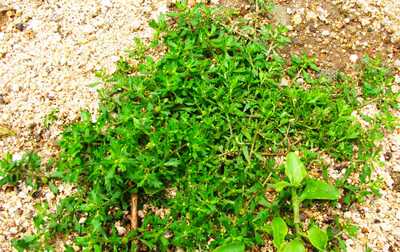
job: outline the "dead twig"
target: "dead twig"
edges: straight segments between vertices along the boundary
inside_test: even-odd
[[[134,230],[138,228],[137,209],[138,201],[138,197],[137,193],[133,193],[131,196],[131,219],[130,217],[131,223],[131,229]]]

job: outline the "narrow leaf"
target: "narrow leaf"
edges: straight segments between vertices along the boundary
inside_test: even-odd
[[[320,251],[324,251],[326,248],[328,241],[328,236],[326,232],[322,230],[318,227],[314,225],[309,229],[308,234],[307,236],[310,241],[311,244]]]
[[[284,220],[280,217],[275,217],[272,221],[272,227],[273,239],[273,243],[276,248],[280,248],[280,247],[284,241],[286,236],[288,232],[288,228]]]
[[[215,249],[214,252],[244,252],[245,250],[245,245],[241,242],[234,242],[229,244],[223,245]]]
[[[332,185],[327,183],[323,181],[315,180],[308,180],[306,186],[306,187],[301,195],[301,201],[302,201],[306,199],[331,200],[335,200],[339,199],[340,195],[339,191]]]
[[[291,152],[287,155],[286,160],[285,175],[289,178],[290,182],[292,185],[297,187],[301,185],[302,180],[306,177],[307,173],[307,172],[303,164],[300,160],[298,156],[293,152]]]

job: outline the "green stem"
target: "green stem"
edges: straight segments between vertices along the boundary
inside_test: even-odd
[[[294,217],[294,223],[297,235],[298,234],[300,233],[300,213],[299,211],[300,203],[296,190],[297,189],[293,187],[291,192],[292,196],[292,204]]]

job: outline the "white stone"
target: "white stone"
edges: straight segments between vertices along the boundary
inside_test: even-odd
[[[396,68],[400,68],[400,59],[398,59],[394,61],[394,65]]]
[[[115,224],[115,228],[116,228],[119,235],[121,236],[125,235],[127,231],[125,227],[119,225],[121,224],[117,223]]]
[[[284,77],[284,78],[281,79],[280,86],[289,86],[289,80],[288,79]]]
[[[319,6],[317,7],[318,17],[321,21],[325,22],[327,21],[328,13],[326,10]]]
[[[142,24],[141,20],[137,19],[135,20],[133,20],[131,24],[132,25],[132,29],[134,30],[138,30],[142,25]]]
[[[321,34],[322,34],[322,36],[326,37],[330,35],[330,32],[326,30],[323,30]]]
[[[38,32],[40,27],[41,23],[39,20],[33,19],[29,21],[27,27],[27,29],[31,29],[33,31]]]
[[[286,12],[287,10],[287,14],[292,15],[294,12],[294,10],[290,8],[287,8]]]
[[[22,159],[23,155],[23,153],[19,152],[20,153],[15,153],[12,157],[12,161],[15,162],[20,161]]]
[[[110,8],[112,7],[112,1],[110,0],[101,0],[101,5],[105,7]]]
[[[298,25],[302,23],[302,19],[301,15],[297,13],[297,14],[294,15],[292,19],[292,22],[296,25]]]
[[[307,11],[306,15],[306,19],[307,21],[316,20],[318,17],[316,13],[312,11],[308,10],[310,11]]]
[[[13,235],[17,234],[18,232],[17,228],[16,227],[12,227],[9,229],[9,233]]]
[[[85,223],[86,219],[88,218],[84,217],[81,217],[79,220],[80,225],[81,224]]]
[[[93,33],[95,31],[95,27],[89,24],[86,24],[88,25],[84,25],[82,28],[82,31],[87,34]]]
[[[354,54],[353,54],[351,55],[350,56],[350,61],[353,63],[357,62],[358,58],[359,58],[358,55]]]
[[[120,58],[119,56],[114,55],[111,57],[111,61],[113,62],[117,62]]]

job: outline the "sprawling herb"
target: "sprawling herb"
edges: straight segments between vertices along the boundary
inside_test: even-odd
[[[54,238],[60,235],[68,236],[85,251],[166,250],[171,247],[179,247],[191,251],[198,249],[224,251],[262,246],[268,235],[273,235],[275,245],[283,251],[304,250],[302,239],[322,250],[328,247],[327,233],[316,226],[311,227],[306,234],[302,234],[298,215],[301,202],[317,199],[339,199],[336,188],[325,182],[306,178],[306,168],[311,162],[321,170],[325,168],[319,157],[321,153],[329,154],[336,162],[349,163],[344,178],[335,184],[344,190],[343,196],[350,204],[365,189],[346,180],[352,174],[364,171],[365,184],[369,183],[371,161],[378,152],[373,142],[382,136],[380,122],[387,120],[395,103],[395,95],[387,89],[391,84],[386,74],[376,76],[385,69],[368,63],[362,82],[353,81],[341,74],[332,81],[318,74],[319,70],[313,60],[305,56],[293,56],[289,66],[275,50],[290,42],[285,36],[286,28],[263,25],[239,18],[235,12],[198,5],[191,10],[177,3],[177,11],[151,24],[156,32],[151,47],[167,49],[158,61],[147,55],[149,47],[140,42],[128,58],[119,60],[117,71],[110,76],[101,74],[112,87],[101,91],[102,99],[97,121],[93,121],[89,112],[83,112],[81,120],[71,125],[64,131],[60,145],[61,151],[54,176],[77,186],[77,192],[63,199],[54,213],[41,206],[35,220],[37,234],[15,242],[15,247],[21,250],[43,244],[43,248],[51,249]],[[384,110],[375,118],[370,118],[371,128],[363,128],[352,115],[352,111],[358,111],[369,102],[376,102]],[[130,199],[132,195],[138,195],[140,208],[150,206],[138,228],[129,230]],[[273,201],[266,200],[265,193],[269,183],[283,193]],[[300,235],[289,242],[285,241],[287,231],[294,227]],[[277,165],[276,159],[288,155],[286,168]],[[293,211],[286,211],[285,199],[292,199]],[[303,163],[299,159],[291,151],[302,153]],[[281,180],[283,168],[289,180]],[[294,222],[284,222],[288,218],[294,218]]]

